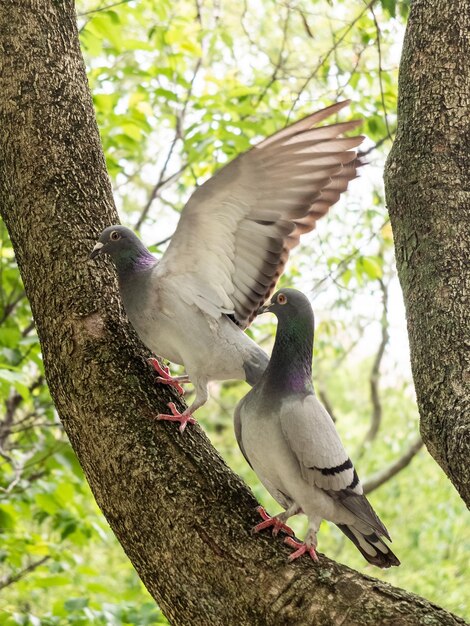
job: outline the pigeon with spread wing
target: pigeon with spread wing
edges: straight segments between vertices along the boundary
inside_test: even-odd
[[[363,140],[362,136],[343,136],[358,126],[358,120],[319,126],[322,121],[340,111],[349,102],[343,101],[321,110],[277,132],[225,166],[193,193],[183,210],[177,228],[163,257],[157,261],[131,231],[121,226],[111,226],[103,231],[90,256],[109,253],[116,266],[122,300],[130,321],[145,345],[156,354],[185,367],[186,376],[174,378],[154,360],[155,367],[160,370],[160,381],[177,386],[189,380],[194,384],[196,393],[193,404],[180,414],[173,403],[169,404],[172,414],[157,417],[181,422],[180,431],[189,422],[193,422],[192,413],[207,401],[207,385],[210,380],[242,379],[253,385],[260,377],[268,364],[268,357],[243,331],[253,320],[259,307],[272,294],[292,248],[298,244],[301,234],[310,231],[346,189],[350,180],[356,177],[359,164],[355,149]]]

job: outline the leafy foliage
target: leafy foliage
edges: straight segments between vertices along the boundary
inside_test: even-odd
[[[77,6],[81,40],[108,167],[123,220],[138,229],[157,253],[162,251],[187,196],[222,164],[284,124],[338,98],[352,98],[351,113],[363,119],[364,150],[371,163],[352,187],[347,206],[341,202],[292,256],[283,284],[299,286],[313,298],[317,315],[315,371],[318,393],[331,409],[344,440],[364,479],[387,466],[403,453],[419,429],[403,339],[404,327],[394,271],[391,234],[381,190],[383,155],[394,132],[399,46],[409,5],[408,0],[383,0],[366,4],[357,0],[300,0],[294,4],[268,0],[219,4],[204,1],[132,0],[108,4],[95,0],[81,0]],[[165,624],[165,619],[146,592],[100,514],[55,413],[44,378],[40,348],[7,233],[2,226],[0,257],[0,398],[4,409],[0,421],[0,625],[136,624]],[[320,531],[320,550],[359,569],[416,592],[462,615],[470,616],[470,605],[461,592],[468,570],[464,552],[470,541],[463,503],[424,449],[410,466],[384,484],[371,498],[394,538],[394,549],[404,565],[387,573],[370,568],[333,526],[325,524]],[[211,402],[201,411],[201,420],[214,444],[270,510],[277,509],[238,452],[232,430],[232,409],[247,387],[239,383],[213,386]],[[271,322],[259,320],[249,332],[261,343],[269,344],[274,330]],[[373,419],[378,420],[376,435],[368,436]],[[304,531],[301,520],[293,522],[300,535]]]

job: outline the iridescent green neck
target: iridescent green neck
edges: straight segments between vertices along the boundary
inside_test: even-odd
[[[130,273],[148,269],[157,263],[155,257],[142,245],[138,247],[136,246],[120,250],[118,254],[113,257],[114,262],[119,276],[122,277]]]
[[[300,315],[293,317],[279,320],[275,343],[270,362],[266,371],[266,375],[269,387],[275,393],[279,392],[284,393],[300,393],[304,392],[309,393],[313,391],[312,380],[312,362],[314,331],[313,316],[307,315]]]

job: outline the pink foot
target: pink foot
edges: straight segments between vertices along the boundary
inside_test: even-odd
[[[256,510],[260,515],[264,521],[256,525],[252,530],[253,533],[256,533],[267,528],[273,527],[272,534],[273,536],[277,536],[280,531],[292,536],[295,535],[291,528],[284,524],[276,517],[272,517],[267,514],[266,510],[262,506],[258,506]]]
[[[179,383],[178,380],[170,375],[170,371],[168,367],[159,363],[157,359],[151,357],[148,361],[156,371],[159,375],[156,381],[162,384],[166,384],[172,386],[183,396],[185,392],[183,388]]]
[[[288,558],[289,561],[292,561],[307,553],[309,554],[313,561],[318,562],[318,558],[314,547],[308,547],[305,543],[297,541],[291,537],[286,537],[283,542],[291,547],[296,549]]]
[[[171,411],[171,414],[158,414],[156,417],[157,420],[162,420],[178,422],[180,423],[179,431],[183,433],[188,423],[195,424],[196,420],[192,417],[191,413],[185,411],[181,413],[177,410],[175,405],[172,401],[167,404]]]

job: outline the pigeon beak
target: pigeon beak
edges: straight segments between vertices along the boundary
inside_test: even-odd
[[[104,245],[102,242],[98,241],[95,245],[92,251],[89,256],[89,259],[93,259],[97,257],[100,253]]]
[[[262,306],[257,310],[257,315],[270,311],[270,310],[274,303],[273,302],[269,302],[269,303]]]

